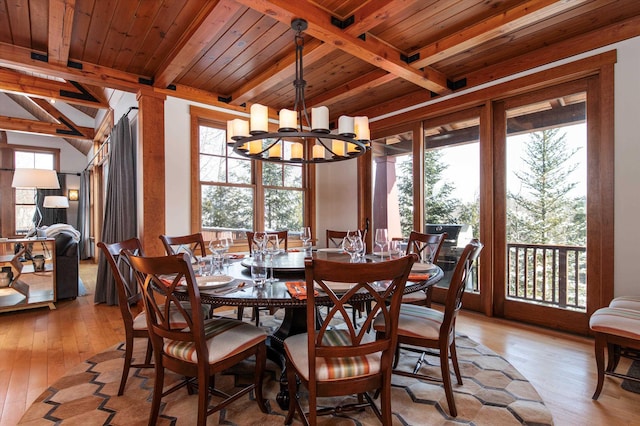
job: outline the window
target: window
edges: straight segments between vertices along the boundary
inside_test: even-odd
[[[20,235],[27,234],[29,230],[33,227],[33,220],[36,209],[35,201],[36,189],[29,189],[15,188],[15,208],[14,212],[15,234]],[[15,168],[54,169],[55,157],[53,153],[46,152],[14,151],[14,160]]]
[[[192,114],[197,131],[198,157],[198,178],[200,202],[195,204],[193,224],[199,223],[206,240],[215,239],[218,233],[224,231],[231,231],[235,240],[244,240],[246,230],[290,230],[290,237],[301,230],[305,222],[305,192],[304,165],[264,162],[255,162],[235,154],[226,142],[226,123],[222,122],[223,117],[215,117],[215,112],[192,108]]]
[[[303,200],[304,192],[302,189],[302,165],[286,165],[278,163],[273,163],[265,162],[262,166],[262,180],[264,187],[264,230],[279,230],[286,229],[294,231],[302,230],[303,225]]]

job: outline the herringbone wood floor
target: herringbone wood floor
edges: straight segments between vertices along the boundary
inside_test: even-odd
[[[637,424],[640,395],[621,390],[618,379],[607,379],[602,395],[598,401],[590,400],[595,384],[595,366],[592,339],[538,328],[503,320],[489,318],[473,313],[463,313],[457,324],[458,330],[503,356],[531,381],[551,411],[556,425],[580,425]],[[83,360],[123,340],[123,331],[118,308],[114,306],[97,305],[93,304],[93,294],[70,301],[57,302],[57,310],[39,309],[0,314],[0,425],[15,425],[33,400],[65,372]],[[90,264],[83,264],[80,269],[83,280],[92,293],[96,267]]]

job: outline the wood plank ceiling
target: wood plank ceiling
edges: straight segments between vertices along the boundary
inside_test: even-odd
[[[640,35],[640,1],[634,0],[195,0],[181,1],[115,0],[0,0],[0,91],[24,95],[43,110],[36,117],[48,124],[40,127],[8,117],[0,117],[0,130],[37,132],[47,134],[72,127],[78,140],[91,141],[93,133],[60,119],[52,109],[36,99],[58,99],[89,111],[108,107],[103,87],[128,91],[153,90],[170,95],[244,111],[253,102],[269,105],[272,116],[281,108],[292,108],[294,96],[295,48],[290,24],[293,18],[305,18],[310,26],[305,32],[304,65],[307,107],[321,104],[329,106],[332,121],[342,114],[377,116],[417,103],[422,102],[615,42]]]

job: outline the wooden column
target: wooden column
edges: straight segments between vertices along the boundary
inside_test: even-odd
[[[137,92],[138,110],[138,171],[139,175],[138,196],[138,233],[146,254],[154,256],[165,254],[159,235],[165,233],[165,181],[164,102],[167,96],[144,90]]]

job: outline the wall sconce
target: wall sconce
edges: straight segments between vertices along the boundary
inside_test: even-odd
[[[78,201],[79,197],[79,191],[76,189],[72,189],[68,190],[68,200],[71,201]]]

